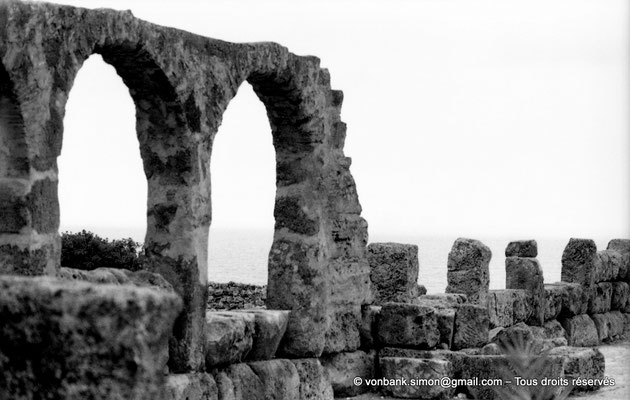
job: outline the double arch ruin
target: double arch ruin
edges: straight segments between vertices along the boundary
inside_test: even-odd
[[[172,371],[202,370],[207,273],[208,230],[211,222],[210,160],[213,142],[225,109],[243,82],[249,82],[266,108],[272,130],[276,159],[275,233],[269,258],[268,307],[293,310],[281,351],[290,356],[318,356],[323,353],[355,350],[359,345],[360,306],[370,301],[369,269],[366,257],[367,230],[350,170],[350,160],[343,151],[346,127],[339,117],[343,93],[331,89],[328,71],[320,67],[318,58],[297,56],[275,43],[234,44],[140,21],[130,13],[101,9],[93,10],[42,3],[25,3],[15,0],[0,3],[0,244],[0,274],[55,275],[60,263],[58,180],[57,158],[61,152],[65,106],[76,74],[88,57],[96,52],[119,73],[129,90],[136,108],[136,127],[148,187],[146,244],[152,270],[163,275],[184,299],[184,310],[176,322],[170,349]]]

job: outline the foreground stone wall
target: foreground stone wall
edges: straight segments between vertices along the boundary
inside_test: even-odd
[[[361,305],[369,301],[369,268],[366,257],[367,225],[362,218],[349,160],[343,153],[346,125],[339,119],[343,93],[331,89],[328,71],[320,67],[318,58],[297,56],[275,43],[233,44],[149,23],[135,18],[131,13],[102,9],[95,10],[14,0],[0,2],[0,112],[2,157],[0,163],[0,273],[24,275],[57,275],[60,262],[59,211],[57,158],[61,152],[65,107],[75,76],[88,56],[97,53],[118,72],[129,89],[136,108],[136,126],[148,189],[147,230],[145,242],[152,272],[160,273],[183,299],[183,310],[176,320],[171,345],[170,367],[175,371],[204,371],[204,334],[206,298],[208,229],[211,221],[210,160],[214,140],[224,111],[242,83],[248,81],[267,109],[276,155],[275,235],[270,253],[267,304],[269,308],[293,310],[281,351],[288,356],[308,357],[358,348]]]

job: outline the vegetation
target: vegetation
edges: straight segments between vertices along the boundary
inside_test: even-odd
[[[65,267],[84,270],[92,270],[101,267],[118,268],[136,271],[141,269],[145,261],[145,257],[142,253],[142,244],[137,242],[130,238],[109,240],[86,230],[77,233],[67,232],[62,233],[61,265]]]
[[[548,351],[540,352],[533,340],[526,340],[523,336],[517,335],[512,341],[502,342],[500,346],[507,359],[507,365],[503,372],[503,380],[511,382],[510,385],[494,388],[499,398],[514,400],[566,400],[573,389],[569,376],[564,376],[560,370],[554,370],[554,360],[549,356]],[[560,383],[560,379],[565,381]]]

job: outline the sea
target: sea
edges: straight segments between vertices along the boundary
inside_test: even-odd
[[[231,281],[250,284],[263,285],[267,283],[267,259],[273,237],[273,230],[265,231],[258,229],[211,229],[209,243],[208,277],[210,281],[225,283]],[[447,283],[447,265],[448,253],[458,236],[438,235],[434,236],[426,235],[374,234],[370,233],[370,242],[397,242],[417,245],[419,249],[419,277],[418,282],[426,287],[429,293],[443,293]],[[560,281],[562,253],[570,238],[553,237],[543,238],[480,236],[470,238],[479,240],[491,249],[492,255],[490,266],[490,289],[505,289],[505,248],[509,242],[515,240],[536,239],[538,246],[538,259],[541,265],[546,283],[550,283]],[[76,229],[62,227],[61,231],[76,231],[86,229],[108,239],[132,238],[138,242],[144,242],[144,230],[135,228],[88,227]],[[598,249],[605,249],[610,238],[594,238]]]

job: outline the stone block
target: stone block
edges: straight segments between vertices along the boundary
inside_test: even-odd
[[[625,282],[630,284],[630,239],[612,239],[608,244],[607,249],[617,251],[621,255],[619,267],[619,272],[618,279]]]
[[[488,296],[488,303],[489,325],[490,328],[503,327],[514,325],[514,301],[513,294],[507,290],[490,290]]]
[[[381,310],[381,306],[364,305],[361,310],[361,315],[362,317],[360,329],[361,348],[366,349],[377,348],[379,345],[377,335],[377,323]]]
[[[611,312],[591,315],[597,329],[599,341],[602,342],[610,342],[618,339],[624,333],[625,317],[618,311]]]
[[[427,294],[419,296],[419,300],[425,300],[445,302],[451,306],[456,306],[460,304],[466,303],[468,302],[466,294],[460,293],[433,293],[431,294]]]
[[[563,302],[563,298],[567,296],[565,292],[566,290],[565,286],[544,284],[545,296],[545,310],[544,317],[545,321],[553,320],[557,318],[560,313],[562,309]]]
[[[252,370],[250,366],[244,363],[238,363],[227,366],[224,370],[227,380],[223,378],[219,386],[219,379],[215,378],[217,381],[219,396],[220,400],[226,399],[233,400],[267,400],[264,396],[265,390],[265,386],[260,377]]]
[[[246,360],[268,360],[274,358],[276,352],[283,337],[287,327],[290,311],[278,310],[250,309],[252,310],[240,310],[234,312],[252,314],[254,317],[254,331],[251,351],[246,356]]]
[[[544,323],[543,327],[544,331],[544,337],[547,339],[566,338],[566,332],[561,323],[557,320],[551,320]]]
[[[447,399],[451,398],[454,392],[455,388],[444,388],[439,383],[442,378],[453,376],[451,363],[445,360],[436,359],[400,358],[396,357],[384,357],[379,361],[383,379],[390,382],[392,384],[384,384],[381,388],[383,394],[400,398],[431,399]]]
[[[365,380],[375,378],[376,356],[376,351],[373,350],[368,353],[361,351],[339,353],[323,356],[320,360],[322,365],[327,372],[333,389],[335,397],[356,396],[370,390],[370,386],[366,385],[357,385],[353,382],[354,378],[359,377]]]
[[[505,292],[511,294],[513,298],[513,323],[524,322],[530,319],[533,313],[532,298],[531,294],[527,290],[521,289],[506,289]]]
[[[489,288],[489,264],[492,254],[489,248],[479,241],[471,239],[460,238],[455,241],[448,256],[447,287],[445,291],[448,293],[462,293],[466,295],[469,303],[486,305]]]
[[[318,359],[291,359],[290,361],[295,365],[300,379],[299,396],[299,400],[333,400],[334,396],[332,386],[325,370]]]
[[[630,313],[622,313],[622,315],[624,318],[625,319],[624,326],[623,334],[626,336],[630,335]]]
[[[421,296],[413,302],[416,304],[431,307],[435,310],[437,325],[440,334],[439,345],[448,349],[451,347],[453,339],[455,315],[457,306],[453,306],[451,302],[444,299],[427,299]]]
[[[418,260],[418,247],[415,245],[395,243],[370,243],[367,248],[367,255],[370,268],[370,277],[374,296],[373,303],[378,305],[388,302],[408,302],[418,296],[418,290],[417,286],[419,265]]]
[[[260,380],[263,387],[262,399],[287,400],[299,399],[300,379],[296,366],[291,361],[284,359],[269,360],[250,362],[248,364],[251,369]]]
[[[168,375],[166,385],[166,400],[218,400],[218,388],[212,375],[205,373],[190,373],[188,374],[176,374]]]
[[[578,283],[588,286],[592,285],[595,281],[595,274],[597,255],[597,250],[595,242],[590,239],[583,239],[571,238],[564,250],[562,256],[562,262],[561,279],[563,282]]]
[[[547,377],[563,378],[563,357],[555,356],[551,357],[535,356],[530,362],[536,365],[536,369],[526,368],[516,368],[515,359],[504,355],[473,355],[464,359],[462,378],[471,381],[466,386],[469,393],[476,399],[490,399],[503,400],[508,399],[553,398],[560,390],[551,386],[536,385],[538,386],[516,385],[515,377],[518,376],[523,379],[532,379],[541,380]],[[481,379],[509,381],[513,384],[502,384],[498,381],[496,385],[488,384],[481,385]]]
[[[592,379],[595,380],[600,380],[604,379],[605,365],[604,355],[596,348],[584,348],[561,346],[550,350],[549,355],[562,357],[564,361],[563,365],[564,375],[568,378],[580,378],[584,380]],[[573,392],[589,391],[598,389],[601,385],[597,384],[595,385],[577,385],[573,387]]]
[[[562,304],[559,316],[565,317],[569,317],[577,315],[584,314],[588,311],[588,304],[590,296],[590,290],[578,283],[558,282],[550,284],[545,284],[545,288],[558,287],[562,294]]]
[[[606,250],[598,251],[595,267],[595,282],[613,281],[618,279],[620,269],[622,262],[622,255],[615,250],[610,250]]]
[[[565,330],[566,331],[568,346],[582,347],[597,346],[599,343],[598,333],[594,322],[587,314],[582,314],[577,316],[560,319],[560,322]]]
[[[523,289],[529,292],[531,301],[532,313],[527,322],[531,324],[540,326],[544,323],[545,305],[545,299],[544,280],[542,270],[537,259],[533,258],[512,257],[508,257],[505,262],[506,266],[506,289]]]
[[[488,343],[480,349],[479,355],[499,355],[503,354],[503,352],[500,346],[496,343]]]
[[[383,345],[403,347],[422,348],[433,348],[438,342],[440,337],[435,310],[431,307],[422,306],[413,304],[397,303],[385,303],[382,307],[377,327],[378,339]]]
[[[449,361],[452,367],[453,377],[457,378],[461,377],[463,365],[463,359],[469,356],[463,351],[456,351],[440,349],[441,350],[423,350],[402,348],[384,347],[379,352],[379,359],[386,357],[411,358],[424,359],[439,359]]]
[[[611,310],[625,310],[628,303],[630,296],[630,285],[625,282],[612,282]]]
[[[132,285],[140,287],[147,287],[168,292],[174,293],[173,286],[159,274],[143,270],[139,271],[132,271],[123,269],[111,268],[97,268],[93,270],[83,270],[61,267],[57,273],[57,277],[61,279],[86,281],[92,283],[102,283],[118,285]]]
[[[495,343],[503,350],[523,347],[527,347],[534,353],[541,353],[543,346],[543,341],[545,338],[543,329],[539,327],[531,327],[522,322],[503,329],[496,334],[492,340]]]
[[[601,282],[594,285],[592,290],[590,300],[589,298],[588,313],[591,314],[604,313],[611,310],[612,296],[612,283],[608,282]]]
[[[244,360],[252,349],[255,327],[255,315],[250,313],[245,313],[233,311],[227,311],[223,312],[206,312],[205,336],[206,344],[205,348],[206,366],[208,368],[229,364],[238,363]]]
[[[218,396],[218,400],[235,400],[234,385],[232,381],[225,371],[213,369],[212,374],[216,383]]]
[[[458,307],[455,316],[455,324],[452,349],[459,349],[479,347],[484,345],[488,342],[489,334],[489,320],[487,307],[473,304],[463,304]]]
[[[518,241],[513,241],[508,244],[505,251],[505,257],[526,257],[533,258],[537,257],[538,252],[537,247],[537,242],[534,240],[522,240]]]
[[[121,398],[130,399],[163,399],[165,394],[165,374],[168,355],[168,341],[175,320],[182,307],[181,299],[174,294],[129,286],[99,285],[82,282],[70,282],[48,277],[31,278],[14,276],[0,276],[0,389],[0,399],[38,399],[44,394],[49,399]]]

